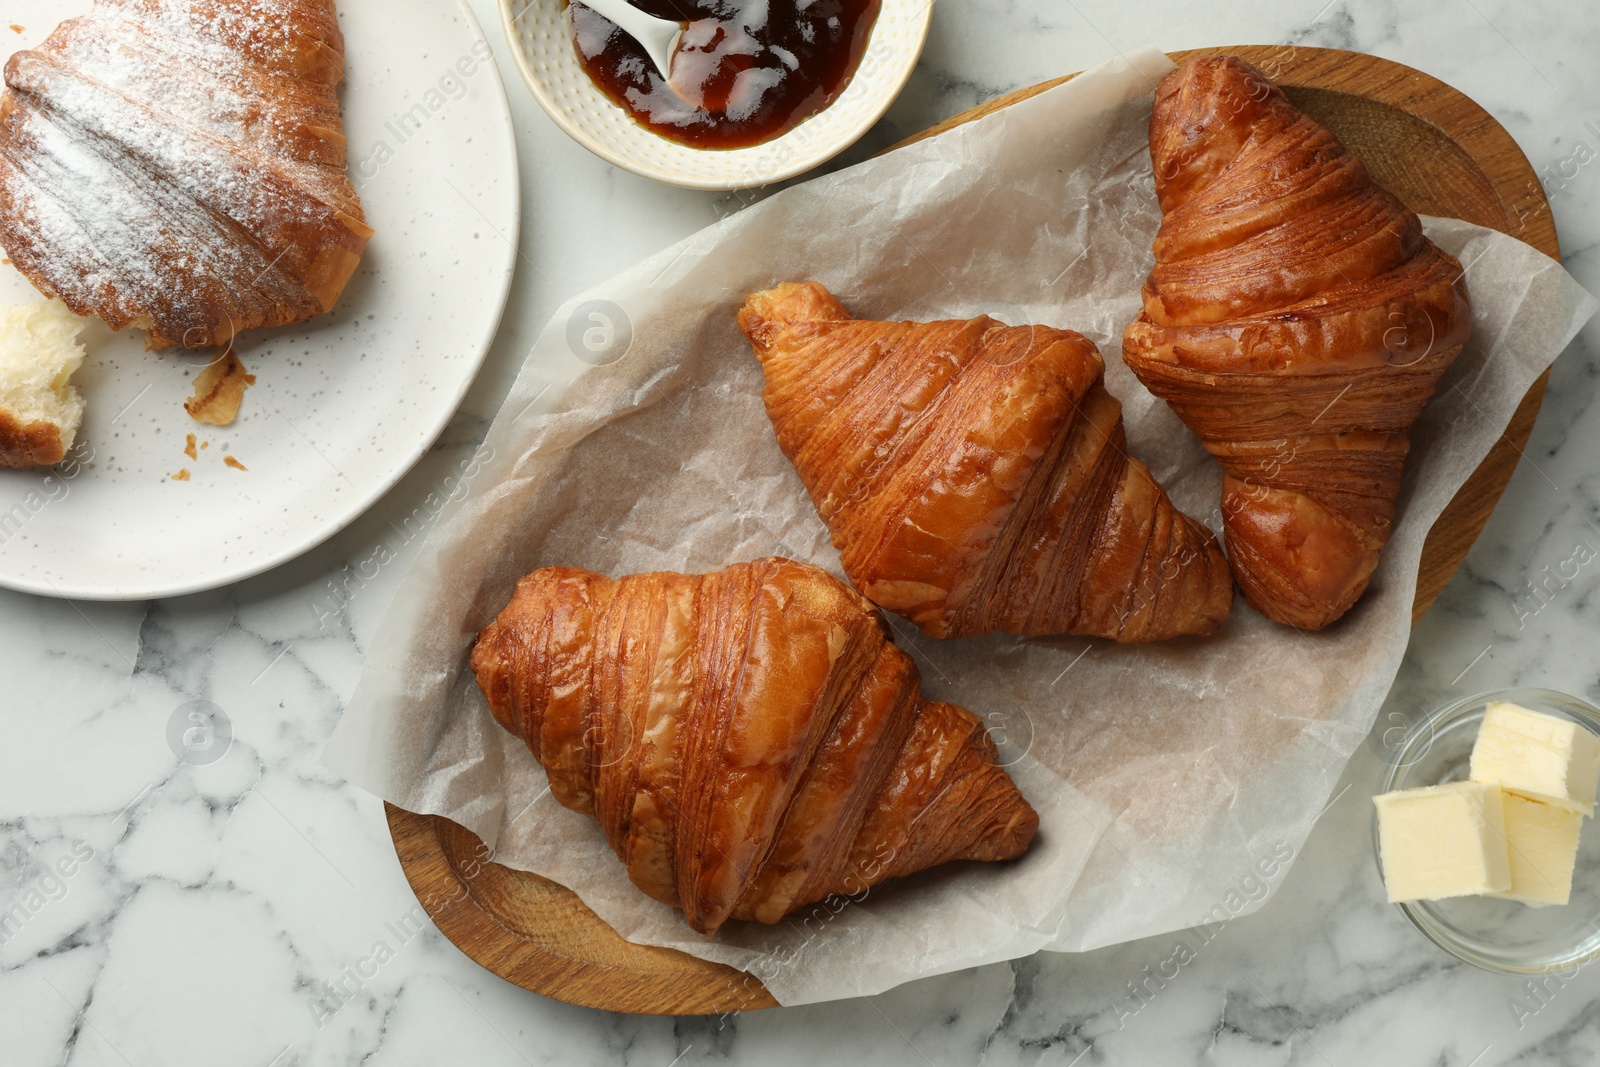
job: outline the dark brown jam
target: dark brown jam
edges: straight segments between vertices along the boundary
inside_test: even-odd
[[[575,0],[569,6],[578,61],[596,85],[644,126],[673,141],[699,148],[733,149],[755,145],[781,135],[829,105],[847,85],[862,55],[881,0],[634,0],[634,7],[656,16],[686,23],[674,62],[670,87],[632,36]]]

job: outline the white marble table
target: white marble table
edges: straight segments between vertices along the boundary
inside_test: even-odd
[[[491,0],[470,0],[496,48],[514,109],[524,171],[523,267],[489,364],[451,428],[423,464],[369,514],[307,557],[229,589],[154,604],[72,604],[0,592],[0,912],[27,912],[0,944],[0,1065],[504,1064],[893,1063],[1581,1064],[1600,1061],[1600,967],[1537,990],[1451,962],[1384,904],[1370,857],[1368,798],[1382,757],[1378,741],[1358,752],[1331,807],[1262,912],[1227,923],[1210,941],[1179,933],[1080,956],[1047,955],[920,982],[865,1000],[715,1019],[639,1019],[575,1008],[518,990],[476,967],[435,931],[406,925],[415,905],[389,843],[379,803],[331,778],[315,761],[357,677],[363,651],[404,563],[372,568],[375,550],[467,456],[537,329],[563,299],[746,203],[743,198],[678,191],[612,169],[566,139],[530,101],[506,55]],[[1600,292],[1600,97],[1600,7],[1496,0],[1252,2],[1225,13],[1175,1],[945,0],[910,88],[848,161],[983,100],[1148,42],[1170,49],[1224,43],[1291,42],[1365,50],[1419,67],[1463,89],[1507,125],[1547,182],[1569,268]],[[1451,693],[1536,683],[1600,699],[1600,568],[1586,566],[1545,604],[1531,587],[1582,547],[1600,552],[1598,326],[1592,325],[1560,360],[1525,460],[1467,564],[1419,628],[1380,730]],[[190,700],[213,701],[231,721],[232,745],[214,763],[180,762],[167,742],[168,721]],[[1169,981],[1147,979],[1182,941],[1195,956]]]

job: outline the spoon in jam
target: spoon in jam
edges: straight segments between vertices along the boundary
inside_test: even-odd
[[[613,23],[638,42],[668,85],[672,86],[671,70],[675,54],[684,29],[684,24],[650,15],[636,8],[626,0],[579,0],[586,6]]]
[[[613,4],[592,5],[583,0],[570,0],[567,9],[576,61],[600,92],[644,128],[672,142],[696,148],[727,149],[750,147],[779,137],[830,105],[852,80],[884,0],[634,0],[608,19]],[[642,36],[623,27],[641,12],[675,42],[647,55]]]

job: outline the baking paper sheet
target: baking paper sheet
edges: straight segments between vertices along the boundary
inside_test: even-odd
[[[615,575],[658,569],[698,572],[774,553],[814,562],[842,575],[828,537],[762,412],[760,368],[734,321],[745,294],[787,279],[819,278],[859,317],[928,319],[977,315],[1071,327],[1091,337],[1107,357],[1109,389],[1124,402],[1129,442],[1184,510],[1218,527],[1219,470],[1192,436],[1120,364],[1119,332],[1135,316],[1158,219],[1145,140],[1153,86],[1172,64],[1152,49],[1090,71],[1062,87],[930,140],[775,195],[568,302],[539,339],[489,433],[472,477],[442,515],[394,599],[324,762],[353,782],[411,811],[446,815],[482,836],[501,862],[555,878],[631,941],[670,946],[751,971],[786,1005],[877,992],[914,978],[1045,950],[1084,950],[1254,911],[1301,844],[1390,687],[1405,648],[1423,536],[1505,427],[1522,395],[1598,306],[1555,262],[1513,239],[1457,221],[1427,220],[1429,235],[1464,262],[1475,304],[1474,337],[1416,428],[1399,522],[1366,598],[1331,631],[1310,635],[1269,623],[1241,602],[1217,637],[1130,648],[1082,638],[933,640],[894,620],[931,697],[959,702],[988,719],[1016,779],[1043,818],[1035,849],[1014,865],[958,865],[874,889],[863,901],[816,906],[775,927],[732,923],[714,940],[692,933],[675,912],[636,891],[592,822],[555,804],[526,746],[498,729],[465,666],[472,636],[504,606],[518,577],[540,565],[576,565]],[[576,352],[595,365],[547,396]]]

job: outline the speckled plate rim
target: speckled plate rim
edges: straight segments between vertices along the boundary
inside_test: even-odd
[[[798,153],[782,166],[754,173],[746,180],[717,180],[693,178],[650,166],[622,153],[576,124],[552,93],[522,45],[517,23],[529,7],[544,0],[498,0],[503,31],[509,48],[525,84],[542,109],[562,131],[593,154],[622,169],[646,178],[685,188],[715,191],[725,191],[766,185],[799,175],[829,160],[855,143],[882,117],[902,91],[916,65],[926,41],[934,4],[931,0],[908,0],[920,5],[913,16],[914,46],[897,50],[894,60],[899,66],[886,81],[878,99],[853,124],[842,127],[836,136]],[[774,144],[805,130],[810,118],[773,142]],[[870,52],[882,24],[880,15],[866,49]],[[618,106],[607,100],[605,105],[620,115],[627,114]]]
[[[506,247],[495,275],[498,291],[477,335],[469,340],[473,357],[465,361],[438,417],[417,432],[410,447],[401,451],[387,473],[349,503],[337,516],[307,529],[301,537],[288,539],[275,551],[258,555],[233,567],[217,569],[188,580],[169,580],[138,586],[101,586],[54,582],[0,569],[0,588],[46,597],[103,602],[125,602],[183,596],[219,588],[262,574],[295,559],[335,536],[366,512],[401,481],[431,449],[453,417],[477,375],[497,333],[510,297],[521,224],[520,169],[515,125],[505,85],[496,64],[487,63],[490,104],[506,143],[510,173],[502,234]],[[456,6],[470,33],[493,48],[466,0],[457,0]]]

